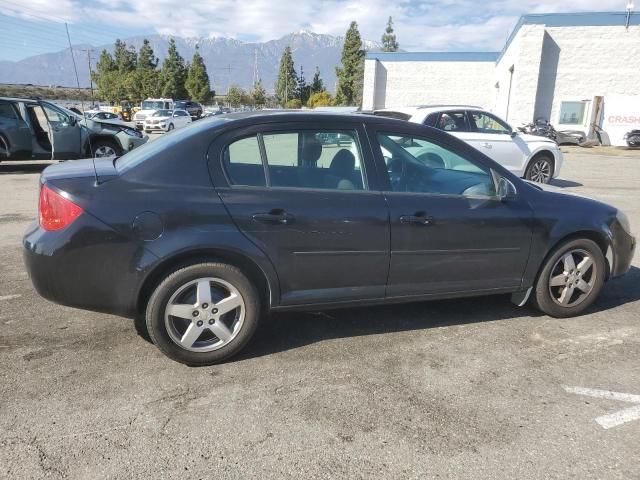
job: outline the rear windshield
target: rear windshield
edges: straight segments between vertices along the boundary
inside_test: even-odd
[[[379,116],[397,119],[404,120],[409,120],[411,117],[411,115],[405,113],[392,111],[376,111],[372,113],[376,116]]]
[[[231,120],[220,117],[214,118],[192,123],[187,127],[175,130],[156,139],[152,140],[116,159],[115,164],[117,171],[121,174],[148,160],[153,158],[155,155],[180,143],[186,139],[205,130],[212,130],[221,125]]]

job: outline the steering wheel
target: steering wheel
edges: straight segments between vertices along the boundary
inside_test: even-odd
[[[385,157],[385,161],[387,165],[387,169],[392,190],[397,191],[401,190],[399,187],[402,185],[404,177],[404,163],[402,160],[393,158]]]

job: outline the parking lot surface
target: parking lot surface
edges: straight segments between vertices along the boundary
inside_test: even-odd
[[[607,284],[595,305],[580,318],[557,320],[511,304],[504,296],[310,313],[277,314],[265,322],[242,356],[224,365],[194,369],[170,361],[144,338],[144,331],[129,319],[71,309],[46,302],[35,293],[22,265],[20,240],[23,232],[36,215],[39,173],[44,165],[36,163],[0,164],[0,477],[11,478],[315,478],[640,478],[640,420],[633,420],[640,388],[640,259],[637,253],[629,274]],[[605,201],[626,211],[637,234],[640,228],[640,152],[635,156],[598,155],[575,148],[569,152],[557,187]]]

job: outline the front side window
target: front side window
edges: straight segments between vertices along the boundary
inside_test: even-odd
[[[481,133],[498,134],[511,134],[511,128],[504,122],[493,115],[486,112],[469,111],[472,128]]]
[[[496,192],[493,176],[489,169],[477,164],[448,148],[419,137],[410,137],[389,133],[380,133],[377,137],[380,148],[386,164],[391,190],[397,192],[421,193],[438,195],[479,196],[495,196]]]
[[[584,122],[584,118],[586,106],[586,102],[580,101],[570,101],[566,102],[561,102],[559,123],[569,125],[582,125]]]
[[[52,123],[68,123],[69,119],[63,112],[46,103],[43,103],[42,106],[46,114],[48,120]]]
[[[266,133],[234,142],[225,149],[224,166],[228,177],[232,185],[244,185],[261,186],[265,185],[264,176],[260,162],[260,142],[264,145],[265,163],[268,169],[269,186],[276,187],[348,190],[363,190],[365,185],[362,167],[362,159],[355,132],[347,131],[321,131],[306,130],[297,131]]]
[[[459,112],[444,112],[440,114],[436,124],[436,128],[446,131],[465,132],[469,131],[467,123],[466,116],[464,110]]]

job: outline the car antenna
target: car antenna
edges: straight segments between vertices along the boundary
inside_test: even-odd
[[[84,119],[84,101],[80,92],[81,87],[80,86],[78,73],[72,46],[69,32],[68,25],[65,21],[65,27],[70,51],[73,63],[78,91],[80,98],[81,106]],[[95,163],[95,156],[92,147],[90,138],[89,140],[89,148],[92,160],[95,182],[96,186],[100,184]],[[83,124],[80,124],[81,129]],[[91,74],[91,72],[88,73]]]

